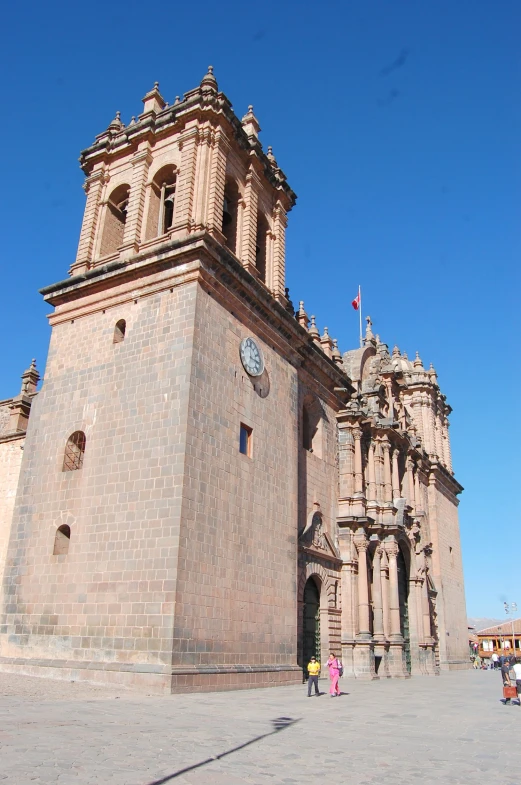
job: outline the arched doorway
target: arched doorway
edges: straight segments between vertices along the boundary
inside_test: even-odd
[[[314,579],[310,576],[305,585],[303,599],[303,658],[302,662],[304,678],[307,678],[307,665],[311,657],[314,656],[320,661],[321,654],[320,633],[320,592]]]
[[[411,668],[410,631],[408,605],[409,584],[408,573],[405,558],[401,548],[399,548],[397,558],[398,583],[400,610],[400,622],[401,632],[404,639],[404,645],[406,669],[410,674]]]

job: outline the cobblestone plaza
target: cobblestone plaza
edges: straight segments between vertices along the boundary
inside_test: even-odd
[[[330,701],[325,680],[320,682],[324,695],[307,699],[305,685],[221,693],[145,696],[86,685],[0,674],[0,737],[2,746],[0,780],[18,785],[52,783],[87,785],[260,785],[299,785],[303,783],[348,784],[467,784],[479,782],[518,785],[521,766],[521,753],[518,742],[521,707],[501,704],[501,676],[493,671],[446,672],[435,678],[370,682],[342,679],[343,697]]]

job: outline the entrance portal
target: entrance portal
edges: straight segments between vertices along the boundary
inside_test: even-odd
[[[304,679],[307,679],[307,666],[312,656],[315,656],[319,662],[321,656],[320,635],[320,596],[318,588],[313,578],[309,578],[306,583],[304,590],[303,603],[303,658],[302,662]]]

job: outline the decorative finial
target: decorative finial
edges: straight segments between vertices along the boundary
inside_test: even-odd
[[[415,368],[423,369],[423,364],[418,351],[416,352],[416,356],[413,364]]]
[[[273,154],[273,150],[272,146],[268,146],[267,151],[267,157],[273,167],[277,167],[277,162]]]
[[[154,90],[159,90],[159,83],[160,82],[156,81],[154,83]]]
[[[318,339],[320,338],[320,334],[318,329],[316,325],[316,318],[313,314],[310,318],[311,320],[311,324],[309,328],[309,333],[313,338],[314,339]]]
[[[129,125],[131,126],[135,124],[136,124],[136,120],[135,116],[132,116]]]
[[[121,129],[123,125],[120,118],[120,111],[117,111],[115,116],[114,118],[109,125],[108,128],[109,131],[117,132]]]
[[[248,113],[253,113],[254,109],[253,105],[248,105]]]
[[[400,351],[398,346],[396,345],[395,345],[392,352],[392,356],[395,357],[400,356]]]
[[[331,355],[333,360],[336,364],[341,365],[343,361],[342,360],[342,356],[338,347],[338,341],[337,339],[333,339],[333,346]]]
[[[300,325],[307,330],[308,326],[309,320],[304,308],[304,301],[299,301],[299,309],[297,315],[297,319]]]
[[[217,92],[217,82],[215,77],[213,73],[213,66],[210,65],[207,72],[203,78],[201,82],[201,87],[206,88],[206,91],[211,92]]]
[[[180,103],[180,99],[179,95],[176,95],[175,97],[174,106]]]

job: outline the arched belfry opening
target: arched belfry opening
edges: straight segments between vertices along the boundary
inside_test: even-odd
[[[312,655],[315,656],[320,662],[321,654],[320,609],[320,588],[315,577],[311,576],[307,581],[304,588],[303,601],[303,633],[302,644],[303,648],[302,657],[302,664],[305,678],[307,675],[307,665]]]
[[[169,232],[174,222],[177,175],[177,169],[175,165],[169,164],[162,167],[154,176],[150,185],[148,211],[145,236],[146,240],[159,237]]]
[[[116,252],[123,241],[123,237],[125,228],[130,189],[129,184],[121,184],[112,191],[107,202],[100,249],[101,257]]]
[[[260,279],[265,283],[267,282],[268,250],[268,233],[270,229],[266,215],[260,210],[257,217],[256,255],[256,266]]]
[[[222,225],[222,231],[225,238],[225,244],[236,256],[237,254],[238,211],[240,195],[237,183],[234,179],[228,178],[226,181],[223,204]]]
[[[410,674],[411,670],[410,624],[408,603],[409,597],[409,577],[408,560],[404,553],[402,544],[400,544],[398,549],[397,560],[398,585],[399,597],[400,619],[400,628],[404,641],[404,650],[406,669]]]

